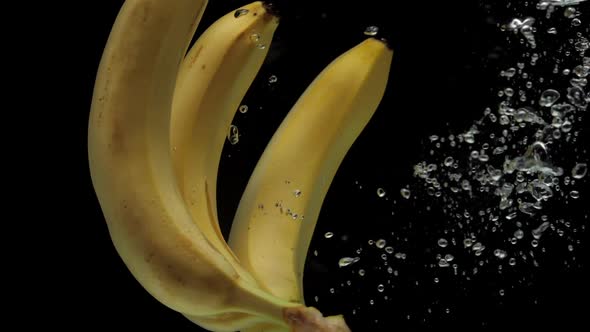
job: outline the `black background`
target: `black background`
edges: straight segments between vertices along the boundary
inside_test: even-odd
[[[332,255],[338,248],[322,248],[321,235],[330,230],[350,234],[355,242],[377,237],[391,228],[385,211],[374,203],[374,188],[379,186],[396,191],[410,180],[412,166],[426,154],[425,143],[430,134],[462,130],[482,115],[484,108],[495,102],[499,69],[513,65],[513,52],[497,25],[513,17],[515,9],[507,7],[508,1],[361,1],[307,1],[279,3],[284,7],[283,20],[276,34],[268,59],[244,101],[251,109],[237,120],[242,137],[238,146],[226,146],[220,168],[219,197],[220,218],[226,235],[241,192],[264,146],[292,104],[321,69],[337,56],[363,39],[362,32],[367,25],[377,25],[394,49],[394,60],[387,92],[377,113],[349,152],[328,193],[311,250]],[[52,36],[64,41],[57,43],[54,79],[63,101],[55,103],[57,108],[49,117],[57,124],[48,133],[63,154],[38,157],[56,169],[56,173],[45,175],[55,182],[54,203],[50,211],[58,221],[45,226],[56,236],[51,238],[51,251],[36,252],[47,265],[42,271],[51,275],[41,287],[52,291],[42,298],[49,306],[42,324],[62,328],[124,328],[181,331],[199,331],[198,327],[155,301],[130,275],[113,248],[90,181],[86,153],[86,129],[95,74],[109,30],[123,1],[81,1],[50,21],[58,28]],[[498,331],[510,328],[581,327],[589,308],[587,263],[575,269],[541,268],[533,286],[523,286],[521,294],[500,300],[488,294],[494,275],[473,285],[462,298],[452,291],[436,293],[454,303],[452,316],[434,312],[425,322],[420,319],[406,319],[406,314],[420,317],[429,288],[415,288],[399,294],[399,303],[363,310],[354,316],[344,313],[354,331],[397,331],[450,328]],[[305,278],[307,301],[328,314],[334,314],[360,297],[353,291],[313,303],[313,296],[342,279],[337,270],[323,267],[321,259],[310,259]],[[196,35],[216,18],[248,2],[211,0]],[[359,193],[354,181],[362,182],[372,195]],[[271,74],[278,77],[277,83],[270,85],[266,82]],[[387,323],[374,324],[376,318]],[[579,258],[587,258],[585,251]]]

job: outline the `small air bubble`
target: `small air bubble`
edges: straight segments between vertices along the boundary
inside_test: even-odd
[[[277,82],[278,80],[277,76],[275,75],[271,75],[268,80],[269,83],[272,84]]]
[[[248,109],[248,106],[246,105],[241,105],[238,110],[239,110],[240,113],[247,113]]]
[[[463,240],[463,244],[465,248],[471,247],[473,243],[472,239],[471,238],[467,238]]]
[[[233,125],[231,125],[228,132],[227,138],[231,145],[234,145],[238,143],[239,141],[239,131],[237,126]]]
[[[449,156],[450,157],[446,157],[444,161],[444,165],[447,167],[448,167],[452,166],[454,161],[453,157]]]
[[[386,191],[382,188],[378,188],[377,191],[378,198],[379,197],[384,197],[386,195]]]
[[[360,261],[360,258],[358,257],[344,257],[340,259],[338,263],[339,267],[345,267]]]
[[[560,97],[560,93],[557,91],[552,89],[548,89],[544,91],[543,91],[540,97],[539,104],[540,106],[545,107],[551,107]]]
[[[576,13],[576,9],[573,7],[567,7],[564,11],[564,16],[567,18],[574,18]]]
[[[442,248],[443,248],[447,247],[448,243],[448,241],[446,239],[442,238],[441,237],[438,241],[438,245]]]
[[[383,292],[385,289],[384,285],[383,284],[379,284],[377,287],[377,289],[379,292]]]
[[[394,250],[393,247],[389,246],[385,248],[385,251],[389,254],[393,254]]]
[[[380,29],[376,26],[369,26],[364,30],[364,34],[368,36],[374,36],[378,34],[379,30]]]
[[[300,197],[302,193],[301,190],[298,189],[294,191],[293,194],[295,197]]]
[[[250,35],[250,40],[256,43],[260,41],[261,37],[259,34],[255,33],[254,33]]]
[[[585,163],[577,163],[572,170],[572,177],[575,179],[582,179],[587,173],[587,164]]]
[[[386,240],[382,239],[380,239],[376,241],[376,247],[380,249],[383,249],[384,248],[386,244]]]
[[[236,18],[246,15],[246,14],[250,12],[249,11],[248,9],[237,9],[234,13],[234,17]]]
[[[360,269],[358,272],[358,273],[360,276],[364,276],[365,274],[365,270],[364,269]]]
[[[504,259],[507,255],[506,251],[499,249],[495,249],[494,252],[494,256],[500,259]]]
[[[326,238],[332,238],[334,236],[333,232],[326,232],[324,236]]]
[[[405,188],[402,188],[400,191],[402,197],[406,199],[409,199],[411,194],[410,190]]]
[[[574,190],[573,189],[570,193],[570,197],[574,199],[578,199],[580,196],[578,191]]]
[[[581,25],[581,20],[578,18],[573,18],[571,22],[572,26],[576,26],[577,27]]]

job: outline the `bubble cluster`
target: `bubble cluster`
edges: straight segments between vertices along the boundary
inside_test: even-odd
[[[358,246],[330,259],[326,265],[339,266],[344,280],[336,289],[357,296],[360,303],[371,303],[376,307],[390,305],[401,288],[412,294],[433,293],[432,302],[425,304],[423,316],[399,312],[401,319],[414,320],[416,315],[425,320],[434,315],[454,315],[456,311],[451,294],[465,292],[485,279],[490,298],[507,301],[520,289],[534,286],[538,273],[559,256],[564,267],[573,269],[581,267],[579,256],[589,214],[573,214],[573,210],[583,207],[582,201],[586,200],[588,145],[582,138],[589,128],[587,118],[590,95],[587,82],[590,72],[588,29],[581,28],[590,17],[577,7],[583,0],[541,0],[527,5],[528,10],[518,12],[498,28],[510,46],[517,50],[495,73],[497,81],[490,100],[467,126],[429,134],[424,140],[424,154],[408,169],[412,179],[387,194],[385,181],[369,185],[370,197],[378,204],[391,204],[391,216],[377,216],[378,222],[390,223],[391,233],[373,234],[368,238],[358,239],[353,233],[344,245]],[[567,41],[556,46],[548,42],[556,37]],[[357,315],[365,309],[355,304],[350,311]],[[354,187],[363,188],[357,181]]]

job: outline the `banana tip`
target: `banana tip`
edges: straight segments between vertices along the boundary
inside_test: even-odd
[[[387,38],[382,37],[377,39],[382,42],[389,50],[393,51],[393,49],[392,45]]]
[[[282,11],[280,7],[278,6],[276,2],[268,0],[264,0],[266,1],[263,1],[263,5],[266,11],[273,16],[277,18],[280,18],[282,13]]]

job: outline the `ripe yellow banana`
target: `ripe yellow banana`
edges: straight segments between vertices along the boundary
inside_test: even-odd
[[[377,108],[385,91],[393,53],[384,42],[373,38],[368,38],[330,63],[309,86],[290,111],[268,144],[251,177],[239,204],[231,230],[229,244],[242,263],[262,286],[276,296],[295,302],[303,302],[303,269],[309,245],[324,198],[342,160]]]
[[[273,14],[268,12],[262,2],[256,1],[224,15],[205,30],[192,47],[181,65],[174,93],[171,117],[171,152],[178,185],[194,221],[211,243],[240,273],[243,278],[253,278],[243,270],[220,232],[218,220],[216,198],[217,174],[223,146],[232,120],[243,98],[263,63],[279,21]]]
[[[88,153],[92,182],[108,226],[109,233],[117,251],[132,274],[148,292],[166,306],[213,330],[228,331],[247,328],[264,324],[287,331],[349,331],[341,316],[323,317],[316,309],[276,297],[262,289],[245,274],[215,243],[219,240],[201,227],[210,227],[193,219],[188,205],[182,195],[171,157],[171,115],[175,89],[178,81],[189,78],[178,77],[179,68],[191,38],[207,4],[207,0],[126,0],[116,19],[99,65],[89,120]],[[200,206],[210,212],[199,214],[216,222],[214,209],[210,202]],[[236,79],[229,76],[224,79]]]

